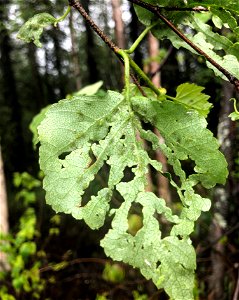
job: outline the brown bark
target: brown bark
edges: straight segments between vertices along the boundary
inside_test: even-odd
[[[71,47],[72,64],[72,68],[75,80],[75,82],[76,90],[80,90],[82,85],[81,82],[80,74],[81,74],[80,68],[79,55],[77,45],[77,41],[76,34],[74,26],[73,13],[72,9],[70,12],[69,20],[69,24],[71,41],[72,49]]]
[[[125,42],[124,27],[124,23],[122,17],[121,5],[121,1],[119,0],[111,0],[112,5],[113,19],[115,23],[115,27],[114,29],[115,35],[115,39],[118,47],[124,49],[126,44]]]
[[[228,203],[232,195],[231,194],[232,190],[230,184],[230,174],[225,186],[219,186],[215,188],[214,195],[214,207],[213,209],[214,215],[211,226],[210,225],[209,239],[212,243],[216,240],[220,240],[214,244],[211,253],[212,272],[209,281],[209,295],[208,299],[213,300],[224,299],[225,259],[226,256],[225,249],[226,244],[221,242],[220,239],[223,235],[227,226]],[[221,107],[218,128],[218,139],[221,145],[221,151],[224,155],[228,163],[229,175],[233,165],[233,141],[234,133],[232,121],[228,116],[232,110],[232,104],[229,100],[233,95],[233,87],[230,83],[225,81],[222,88],[223,94],[221,101]]]
[[[159,62],[155,59],[158,55],[159,49],[159,43],[157,39],[150,33],[148,38],[149,50],[149,56],[151,60],[149,64],[149,73],[151,74],[155,74],[152,80],[155,86],[160,87],[161,83],[160,73],[155,71],[157,71],[159,67]],[[158,195],[164,199],[168,202],[170,202],[171,198],[168,179],[161,175],[162,174],[157,174],[157,189]],[[163,153],[159,150],[157,150],[156,153],[156,159],[162,164],[163,168],[163,172],[167,172],[167,159]],[[163,142],[163,139],[158,130],[155,127],[154,131],[155,133],[158,137],[161,142]]]

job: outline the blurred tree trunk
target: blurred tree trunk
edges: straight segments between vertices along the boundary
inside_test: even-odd
[[[115,39],[116,43],[119,48],[125,49],[126,45],[124,29],[124,23],[122,17],[121,4],[121,0],[111,0],[112,9],[114,24],[115,22],[114,31]],[[121,81],[122,87],[124,84],[124,66],[121,64],[120,68],[121,72]]]
[[[87,63],[88,73],[89,83],[93,83],[98,81],[99,79],[97,69],[97,55],[95,55],[95,51],[98,51],[95,49],[94,34],[94,33],[91,28],[87,23],[85,19],[84,18],[84,22],[86,29],[86,47],[87,59]],[[89,15],[89,13],[90,1],[88,0],[82,0],[81,2],[84,8]]]
[[[62,69],[63,71],[62,59],[63,61],[62,51],[60,43],[58,36],[58,33],[54,28],[51,32],[51,36],[53,41],[54,47],[54,66],[58,73],[58,82],[57,86],[59,90],[59,95],[61,99],[64,99],[66,96],[66,89],[65,91],[66,82],[63,73]]]
[[[122,17],[121,4],[121,0],[111,0],[113,16],[113,19],[115,23],[114,31],[115,33],[115,39],[118,46],[119,47],[123,49],[125,48],[126,44],[124,30],[124,23]]]
[[[63,53],[59,37],[62,32],[60,30],[56,30],[56,28],[53,28],[53,29],[49,31],[49,36],[51,37],[54,47],[53,52],[54,50],[53,63],[55,68],[58,74],[56,82],[57,82],[56,87],[59,91],[59,98],[64,99],[66,95],[66,88],[65,90],[66,83],[66,79],[63,73]],[[50,14],[54,15],[54,11],[53,2],[52,4],[50,0],[44,0],[44,2],[47,7]]]
[[[6,190],[5,178],[3,162],[1,148],[1,143],[0,145],[0,211],[1,215],[0,220],[0,242],[1,240],[1,234],[7,234],[9,230],[8,215],[7,195]],[[8,269],[9,267],[7,262],[5,253],[0,253],[0,271],[2,271]]]
[[[58,100],[57,99],[56,95],[54,91],[53,84],[51,84],[50,75],[50,71],[49,62],[51,61],[50,56],[48,49],[45,49],[45,66],[44,81],[46,88],[47,99],[47,103],[54,103]]]
[[[159,43],[157,39],[150,33],[148,37],[149,56],[151,60],[149,64],[149,74],[155,74],[152,78],[152,82],[153,82],[155,86],[160,87],[161,83],[160,72],[157,72],[159,65],[158,61],[156,59],[158,55],[159,51]],[[157,189],[158,195],[164,199],[168,202],[172,201],[171,200],[169,185],[169,182],[167,178],[158,173],[157,176]],[[164,155],[160,150],[156,150],[156,159],[162,164],[163,168],[163,172],[167,172],[167,159]],[[159,140],[163,142],[163,139],[161,135],[157,129],[155,127],[154,131],[157,136],[158,136]]]
[[[27,45],[28,49],[28,56],[29,64],[31,69],[31,73],[32,83],[34,90],[34,99],[33,99],[36,103],[36,112],[39,112],[41,108],[47,105],[47,103],[45,99],[43,84],[41,76],[39,72],[39,67],[37,62],[36,53],[36,46],[32,43],[30,43]]]
[[[77,43],[76,32],[75,32],[73,16],[73,12],[71,9],[69,19],[69,23],[71,42],[71,46],[72,46],[71,50],[72,64],[72,68],[74,76],[75,82],[75,86],[77,91],[81,89],[81,84],[80,71],[79,52],[78,53]]]
[[[228,99],[232,98],[233,94],[233,87],[230,83],[225,81],[222,87],[221,107],[220,111],[217,136],[221,146],[221,151],[224,155],[228,163],[229,177],[225,186],[217,186],[214,191],[213,204],[214,204],[213,211],[214,214],[209,233],[209,239],[212,244],[211,254],[212,272],[209,281],[209,295],[208,299],[213,300],[224,299],[225,273],[225,266],[226,256],[225,249],[226,243],[219,240],[224,235],[227,224],[227,219],[229,202],[232,197],[233,189],[231,185],[231,180],[230,175],[234,164],[233,157],[233,140],[235,140],[235,135],[233,123],[228,116],[232,110],[232,103]]]
[[[12,50],[10,38],[9,34],[4,24],[8,22],[8,14],[7,10],[6,1],[0,0],[0,19],[2,22],[0,28],[0,65],[2,76],[3,85],[2,93],[7,107],[9,107],[9,118],[6,124],[4,124],[5,130],[3,135],[2,133],[2,145],[4,146],[6,140],[10,141],[11,145],[11,149],[8,154],[8,158],[9,162],[14,169],[13,171],[23,171],[25,168],[25,150],[22,129],[21,107],[18,99],[16,83],[11,56]]]

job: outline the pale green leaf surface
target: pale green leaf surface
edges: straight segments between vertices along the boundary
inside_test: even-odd
[[[170,148],[171,156],[178,160],[185,160],[190,159],[195,162],[194,170],[197,174],[190,175],[189,179],[201,182],[207,188],[212,187],[217,183],[224,183],[228,173],[225,159],[218,149],[219,146],[217,140],[213,137],[211,132],[206,129],[206,120],[195,111],[187,110],[181,105],[174,102],[171,102],[166,100],[161,103],[157,101],[151,101],[143,97],[133,98],[133,102],[134,108],[138,113],[144,117],[147,115],[147,119],[156,127],[164,138],[167,148]]]
[[[40,153],[40,165],[45,174],[44,185],[47,192],[46,199],[56,211],[62,211],[66,213],[74,213],[75,216],[81,215],[80,210],[81,197],[88,186],[107,158],[107,153],[112,145],[112,140],[119,127],[123,127],[124,125],[117,123],[115,127],[108,133],[113,112],[118,109],[118,107],[124,98],[118,93],[111,92],[106,97],[86,96],[75,97],[71,100],[63,100],[51,107],[48,111],[45,118],[38,128],[39,138],[41,142]],[[108,141],[101,150],[95,162],[93,162],[90,152],[91,151],[91,144],[105,138],[107,135]]]
[[[234,112],[229,115],[229,116],[233,122],[234,121],[239,120],[239,114],[236,112]]]
[[[213,7],[210,10],[213,14],[219,18],[220,18],[221,22],[221,24],[228,24],[231,30],[235,32],[236,28],[238,27],[236,19],[231,13],[230,11],[218,9]]]
[[[187,109],[178,103],[165,100],[161,102],[152,95],[154,101],[138,96],[132,97],[132,109],[121,94],[109,91],[105,96],[90,96],[78,95],[69,100],[63,100],[49,108],[38,128],[40,144],[40,165],[45,175],[44,182],[47,202],[57,211],[73,214],[76,219],[83,219],[93,230],[102,227],[108,214],[112,216],[111,228],[101,242],[107,255],[116,260],[126,262],[139,269],[146,278],[151,279],[159,287],[163,287],[172,299],[193,299],[192,292],[195,264],[195,253],[188,236],[192,232],[195,220],[200,216],[201,212],[209,209],[210,201],[195,194],[193,187],[199,181],[206,187],[214,186],[216,182],[224,182],[227,173],[225,161],[218,150],[218,144],[206,127],[206,120],[195,111]],[[144,191],[147,185],[146,176],[149,164],[157,171],[162,172],[162,167],[160,163],[151,159],[145,150],[141,141],[137,139],[137,131],[152,143],[153,149],[161,148],[168,158],[168,162],[172,164],[176,175],[180,178],[181,186],[177,185],[168,173],[169,182],[176,188],[183,206],[180,216],[175,215],[167,205],[164,199],[158,198],[154,193]],[[108,165],[109,169],[108,183],[96,195],[92,195],[86,204],[82,205],[82,198],[86,190],[97,174],[104,165]],[[128,232],[129,227],[128,219],[134,204],[142,206],[142,215],[143,225],[133,236]],[[152,132],[143,130],[138,119],[138,115],[145,121],[157,127],[165,139],[165,144],[160,144],[157,136]],[[170,236],[162,239],[158,217],[162,217],[172,224]],[[181,166],[181,161],[189,158],[195,162],[195,173],[187,177]],[[111,201],[112,193],[116,189],[123,199],[119,208],[112,210]],[[131,169],[133,179],[127,182],[123,181],[125,168]],[[188,94],[179,88],[179,98],[186,100]],[[205,100],[200,88],[194,93]]]
[[[36,46],[38,47],[42,47],[42,45],[40,41],[40,38],[44,28],[48,27],[49,25],[54,24],[57,20],[51,15],[47,13],[40,13],[35,15],[26,22],[20,29],[17,36],[20,39],[28,43],[33,41]]]
[[[81,95],[92,95],[96,94],[98,90],[102,87],[103,83],[103,81],[99,81],[93,84],[89,85],[88,85],[81,89],[73,95],[76,95],[74,96]]]
[[[204,88],[190,83],[185,83],[178,86],[176,91],[177,93],[175,99],[178,103],[179,102],[189,108],[197,110],[201,115],[206,117],[209,112],[209,111],[212,106],[212,104],[208,102],[209,96],[203,93],[202,92]]]

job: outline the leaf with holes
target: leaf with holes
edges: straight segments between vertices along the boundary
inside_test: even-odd
[[[40,41],[40,38],[42,34],[44,28],[48,27],[49,25],[54,24],[57,20],[51,15],[47,13],[40,13],[35,15],[26,22],[20,29],[17,36],[20,39],[28,43],[33,41],[36,46],[38,47],[42,47],[42,45]]]
[[[203,211],[210,209],[210,201],[194,193],[193,187],[199,182],[208,188],[225,181],[227,172],[225,159],[218,150],[218,144],[206,127],[206,120],[194,110],[188,110],[181,104],[165,100],[161,102],[153,96],[153,101],[136,94],[132,88],[132,106],[121,94],[110,91],[104,96],[90,96],[78,95],[69,100],[63,100],[49,108],[38,128],[40,144],[40,165],[45,174],[44,183],[47,202],[58,212],[70,213],[77,219],[83,219],[93,230],[102,227],[108,214],[112,216],[112,227],[101,242],[107,255],[116,260],[125,262],[139,268],[142,274],[153,281],[159,287],[163,287],[172,299],[193,299],[193,287],[195,264],[195,253],[189,237],[193,230],[195,222]],[[157,171],[162,172],[161,164],[151,159],[137,136],[138,131],[142,137],[152,143],[153,149],[161,148],[180,180],[180,184],[176,184],[169,175],[170,182],[177,191],[183,206],[180,215],[175,215],[163,200],[151,192],[146,191],[148,169],[149,165]],[[82,200],[87,189],[104,164],[109,167],[108,180],[105,187],[99,190],[97,194],[91,196],[86,205]],[[142,207],[142,226],[132,235],[129,230],[129,216],[136,205]],[[157,127],[165,140],[165,144],[160,144],[157,136],[151,131],[146,131],[140,126],[139,118]],[[170,236],[162,238],[157,216],[165,218],[172,226]],[[194,173],[187,176],[180,163],[188,158],[195,162]],[[178,98],[184,103],[190,98],[187,94],[188,85],[177,89]],[[120,207],[113,209],[111,201],[114,190],[118,192],[122,198]],[[201,87],[193,87],[195,95],[204,102],[206,97],[201,94]],[[128,167],[134,177],[124,182],[124,173]]]

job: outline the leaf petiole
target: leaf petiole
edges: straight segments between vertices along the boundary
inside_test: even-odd
[[[126,53],[131,54],[133,53],[143,39],[148,33],[158,22],[159,21],[155,22],[151,25],[145,28],[144,30],[139,36],[128,50],[125,50]]]
[[[70,12],[71,8],[71,6],[68,6],[66,11],[62,16],[55,20],[57,21],[54,23],[55,28],[56,27],[58,23],[62,21],[67,17]]]
[[[130,101],[130,60],[129,56],[126,52],[125,50],[120,49],[118,52],[119,55],[123,58],[124,62],[125,69],[124,76],[125,83],[126,99],[128,101]]]

